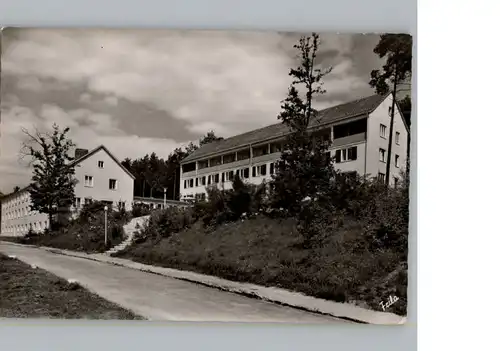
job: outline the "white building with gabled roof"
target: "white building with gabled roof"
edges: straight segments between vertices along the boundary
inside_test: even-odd
[[[75,201],[71,209],[71,213],[77,213],[85,203],[93,200],[107,202],[111,208],[118,208],[122,203],[127,210],[131,210],[133,201],[134,177],[105,146],[102,145],[92,150],[76,149],[75,154],[75,160],[69,164],[75,168]],[[35,231],[41,231],[48,227],[48,215],[30,210],[30,200],[29,187],[25,187],[17,192],[9,194],[1,198],[1,212],[0,235],[18,236],[24,235],[31,229]]]

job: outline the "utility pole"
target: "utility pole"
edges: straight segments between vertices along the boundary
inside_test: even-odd
[[[105,206],[104,209],[105,226],[105,248],[107,248],[107,240],[108,242],[107,237],[107,216],[108,206]]]
[[[174,171],[174,179],[173,194],[173,200],[176,200],[176,178],[177,168],[175,168]]]
[[[163,209],[166,209],[166,196],[167,188],[162,189],[164,190],[164,204]]]
[[[394,119],[396,103],[396,99],[397,77],[397,66],[395,66],[394,73],[394,80],[392,96],[392,103],[391,114],[389,134],[389,140],[387,160],[386,171],[386,176],[385,183],[387,187],[389,186],[390,178],[391,161],[392,149],[393,128],[394,124]]]

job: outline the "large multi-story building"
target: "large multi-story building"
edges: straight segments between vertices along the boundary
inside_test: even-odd
[[[343,172],[355,172],[364,176],[385,179],[388,156],[389,136],[392,102],[392,95],[374,95],[322,110],[310,124],[310,132],[318,139],[331,140],[330,155],[334,159],[336,169]],[[181,173],[180,182],[181,200],[188,200],[198,197],[205,198],[207,186],[231,188],[231,182],[236,174],[246,181],[257,184],[270,179],[275,170],[275,163],[280,157],[284,141],[290,131],[284,124],[278,123],[202,146],[187,157],[181,163]],[[395,108],[394,119],[389,184],[396,184],[407,161],[407,143],[409,130],[398,108]]]
[[[102,145],[91,151],[80,149],[75,150],[75,159],[70,165],[74,167],[76,183],[75,188],[75,202],[69,211],[76,215],[86,202],[94,200],[106,202],[113,208],[123,205],[127,210],[131,209],[133,201],[133,187],[135,177],[111,154],[107,148]],[[48,215],[30,210],[31,201],[28,186],[14,193],[1,197],[1,235],[24,235],[31,229],[35,231],[41,231],[48,227]]]

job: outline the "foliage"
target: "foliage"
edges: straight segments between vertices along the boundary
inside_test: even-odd
[[[331,71],[331,67],[325,70],[315,68],[318,48],[320,43],[318,34],[313,33],[311,37],[302,37],[294,47],[299,51],[300,65],[296,68],[292,68],[289,74],[293,79],[286,98],[282,103],[282,111],[277,118],[290,128],[291,133],[288,137],[280,159],[277,163],[276,172],[273,176],[271,187],[274,207],[285,208],[295,214],[300,208],[300,203],[303,198],[314,195],[322,191],[328,184],[334,173],[331,163],[326,151],[331,141],[317,140],[311,136],[308,130],[311,124],[312,119],[317,117],[317,111],[312,106],[312,101],[316,96],[324,93],[322,78]],[[302,88],[305,92],[305,98],[298,92]]]
[[[61,131],[58,125],[54,124],[52,133],[42,133],[38,131],[33,135],[25,129],[24,132],[29,139],[23,146],[22,153],[30,157],[33,169],[32,181],[28,190],[31,196],[31,210],[48,214],[49,220],[49,227],[52,227],[54,216],[60,209],[67,208],[74,202],[74,187],[75,183],[74,174],[74,168],[68,163],[74,159],[69,156],[70,149],[76,145],[67,137],[70,128],[66,128]]]
[[[216,187],[207,187],[208,196],[207,201],[202,201],[196,202],[194,206],[196,217],[202,219],[205,226],[213,227],[224,223],[234,221],[243,218],[249,218],[263,209],[263,202],[266,191],[266,184],[257,185],[245,183],[237,174],[233,180],[231,189],[221,190]]]
[[[391,179],[390,173],[391,169],[392,145],[394,118],[396,108],[395,104],[398,97],[398,91],[402,91],[397,85],[407,84],[412,72],[412,39],[410,35],[404,34],[384,34],[380,36],[380,40],[373,51],[381,58],[385,58],[386,60],[382,70],[372,70],[369,84],[376,89],[377,94],[385,94],[391,91],[393,96],[392,106],[390,111],[391,119],[389,131],[388,150],[387,154],[385,178],[386,187]],[[404,103],[411,105],[411,101],[408,95]],[[409,119],[410,109],[404,117]],[[408,153],[410,144],[408,142]],[[391,82],[391,88],[388,86]]]
[[[139,203],[135,203],[132,205],[132,209],[131,214],[133,218],[135,218],[145,216],[150,214],[151,212],[151,210],[148,205]]]
[[[123,226],[130,220],[130,216],[122,210],[109,210],[107,222],[108,238],[108,246],[105,246],[104,237],[105,228],[104,209],[105,203],[97,201],[85,204],[77,218],[71,221],[68,225],[47,231],[43,234],[37,233],[33,233],[17,240],[22,243],[52,247],[63,249],[90,252],[102,252],[119,243],[124,239],[124,235]]]
[[[174,233],[178,232],[191,226],[194,222],[193,211],[189,208],[184,208],[173,206],[161,210],[155,211],[150,215],[149,221],[142,232],[139,236],[139,241],[141,237],[146,237],[156,239],[163,237],[167,237]]]
[[[400,83],[411,77],[412,67],[412,37],[407,34],[383,34],[373,51],[381,58],[387,59],[381,70],[372,70],[371,75],[370,86],[374,87],[377,93],[382,95],[388,93],[390,89],[388,82],[393,82]]]
[[[215,131],[211,130],[203,137],[199,140],[199,145],[201,146],[214,142],[219,141],[225,139],[222,137],[217,137],[214,132]]]

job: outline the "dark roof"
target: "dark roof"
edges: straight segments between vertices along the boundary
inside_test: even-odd
[[[135,176],[121,164],[119,160],[103,145],[100,145],[100,146],[96,148],[77,159],[76,159],[69,164],[71,166],[75,166],[79,163],[96,153],[101,150],[104,150],[121,168],[129,175],[135,180]]]
[[[204,145],[181,161],[184,163],[194,161],[198,159],[255,143],[267,140],[277,139],[285,136],[290,133],[289,128],[281,122],[258,129],[231,137],[223,140],[217,141]],[[368,114],[374,111],[387,96],[377,94],[335,106],[319,111],[318,116],[311,121],[311,128],[317,127],[323,125],[341,121],[345,119],[362,115]]]

